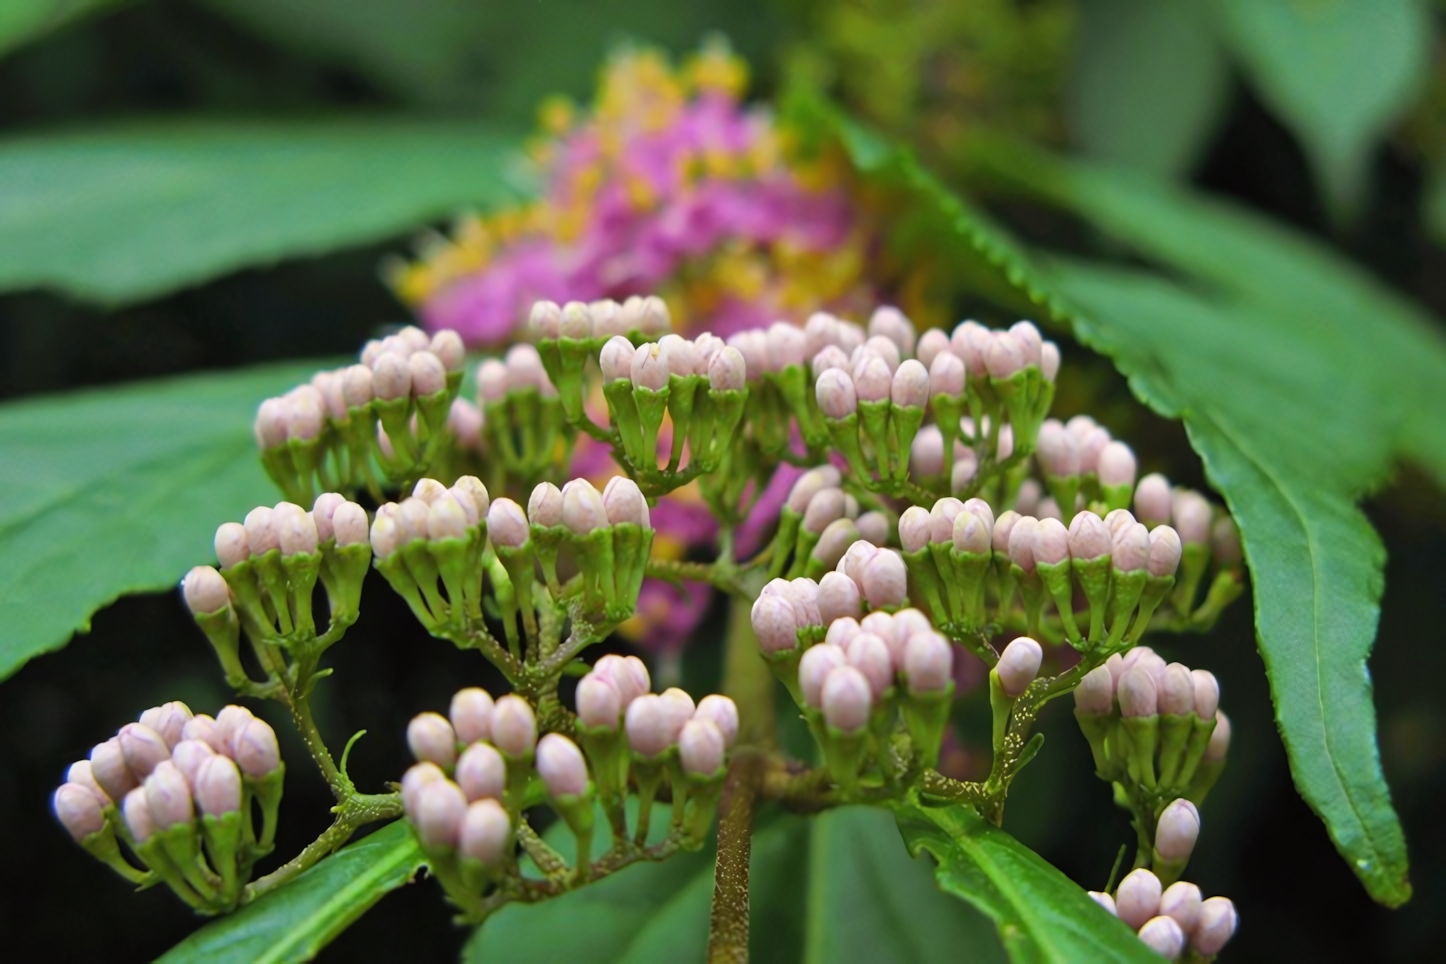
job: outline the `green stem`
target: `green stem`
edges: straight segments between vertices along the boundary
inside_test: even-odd
[[[735,758],[729,769],[719,806],[718,848],[715,869],[715,886],[711,908],[708,953],[709,964],[746,964],[748,959],[749,929],[749,865],[751,854],[751,835],[754,805],[762,779],[764,758],[758,754],[744,753]]]
[[[248,885],[242,897],[242,904],[247,903],[285,884],[346,843],[358,828],[366,824],[395,818],[402,814],[400,794],[353,794],[337,808],[337,816],[333,824],[294,858],[272,872]]]

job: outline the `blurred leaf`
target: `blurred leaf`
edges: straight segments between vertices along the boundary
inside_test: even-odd
[[[973,905],[995,922],[1011,961],[1019,962],[1156,962],[1160,960],[1122,922],[1095,903],[1084,890],[1035,853],[967,807],[925,808],[908,803],[897,806],[898,825],[912,853],[929,852],[938,862],[936,874],[940,887]],[[963,959],[956,953],[949,959]]]
[[[200,962],[207,964],[272,964],[276,962],[309,961],[388,892],[411,882],[426,860],[408,824],[400,819],[329,856],[293,880],[234,913],[199,929],[158,959],[165,964]]]
[[[1372,151],[1379,137],[1408,109],[1422,87],[1429,64],[1432,39],[1431,20],[1421,0],[1224,0],[1222,11],[1225,33],[1264,100],[1299,138],[1314,167],[1324,197],[1336,215],[1350,215],[1362,200]]]
[[[0,5],[0,56],[53,30],[84,14],[93,12],[103,7],[116,5],[119,0],[5,0]]]
[[[1229,87],[1229,61],[1216,36],[1212,7],[1188,0],[1086,0],[1080,6],[1068,100],[1074,137],[1088,155],[1104,162],[1135,168],[1161,177],[1174,177],[1187,173],[1208,141],[1224,106]]]
[[[1296,233],[1226,203],[1015,149],[988,158],[991,173],[1043,200],[1067,208],[1176,275],[1172,278],[1074,261],[1051,261],[1045,270],[1031,269],[998,241],[996,256],[1014,260],[1034,296],[1072,324],[1081,340],[1114,358],[1138,396],[1164,415],[1182,418],[1210,478],[1236,516],[1253,576],[1257,632],[1296,785],[1374,898],[1393,907],[1410,897],[1405,846],[1378,760],[1370,680],[1365,663],[1376,632],[1384,555],[1379,539],[1355,503],[1384,479],[1397,457],[1416,458],[1446,483],[1446,346],[1425,314],[1352,266]]]
[[[0,290],[50,285],[87,300],[114,302],[141,299],[242,268],[377,241],[464,207],[513,200],[522,181],[509,167],[516,141],[472,124],[375,119],[230,124],[207,120],[156,122],[108,130],[26,136],[0,141]]]
[[[754,835],[750,870],[752,919],[750,957],[759,964],[825,961],[834,964],[1002,959],[998,943],[986,921],[935,888],[927,859],[910,860],[887,811],[849,807],[806,820],[793,816],[777,816]],[[478,930],[464,954],[465,961],[551,964],[562,959],[574,964],[704,960],[713,886],[713,852],[709,850],[630,868],[557,899],[534,905],[508,905]],[[569,834],[552,832],[548,836],[560,850],[568,850]],[[804,934],[790,931],[807,920]]]
[[[173,587],[192,565],[214,559],[211,543],[216,526],[280,497],[259,464],[250,426],[257,403],[309,377],[317,364],[289,364],[149,382],[0,405],[0,587],[0,680],[10,675],[35,655],[63,647],[74,631],[87,631],[92,613],[126,593]]]

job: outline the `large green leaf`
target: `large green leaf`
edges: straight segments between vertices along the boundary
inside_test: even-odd
[[[763,964],[804,961],[836,964],[1003,959],[999,943],[986,919],[935,888],[928,858],[910,859],[887,811],[858,808],[827,812],[808,821],[788,815],[771,820],[754,836],[751,865],[751,958]],[[700,961],[704,958],[713,885],[713,854],[707,851],[635,867],[558,899],[535,905],[506,907],[476,933],[464,957],[469,962],[612,964],[616,962]],[[565,834],[555,842],[566,851]]]
[[[1432,43],[1431,20],[1421,0],[1224,0],[1222,7],[1227,35],[1263,98],[1300,139],[1310,157],[1327,199],[1338,212],[1348,213],[1360,200],[1374,143],[1410,106],[1426,79]]]
[[[77,18],[106,6],[115,6],[119,0],[5,0],[0,6],[0,56]]]
[[[412,881],[425,859],[408,823],[398,820],[330,856],[289,883],[228,916],[198,930],[158,959],[165,964],[274,964],[309,960],[386,894]]]
[[[250,426],[258,402],[307,378],[316,365],[290,364],[142,383],[0,405],[0,651],[0,680],[12,673],[34,655],[63,646],[74,631],[86,631],[92,614],[124,593],[163,589],[176,583],[189,567],[214,558],[210,544],[217,525],[280,497],[260,467]]]
[[[12,137],[0,145],[0,289],[50,286],[84,299],[116,303],[151,296],[242,268],[379,240],[469,205],[490,204],[515,197],[522,179],[512,166],[514,139],[471,123],[434,123],[380,119],[226,123],[213,120],[156,121],[106,130]]]
[[[1000,828],[991,825],[970,808],[957,805],[944,808],[926,808],[905,804],[898,806],[898,825],[909,847],[916,854],[927,851],[938,861],[937,876],[940,886],[973,905],[995,922],[1011,960],[1018,964],[1041,962],[1158,962],[1160,958],[1144,946],[1126,925],[1097,905],[1082,888]]]
[[[1159,2],[1155,0],[1087,0],[1079,5],[1080,20],[1075,35],[1074,65],[1068,94],[1071,135],[1092,158],[1162,176],[1176,176],[1190,169],[1221,115],[1229,89],[1229,59],[1216,35],[1212,5],[1194,2]]]

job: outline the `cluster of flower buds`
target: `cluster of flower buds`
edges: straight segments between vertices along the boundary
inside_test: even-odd
[[[584,412],[586,367],[590,358],[594,358],[612,337],[620,335],[635,345],[655,340],[672,331],[671,315],[665,302],[657,296],[641,297],[633,296],[620,304],[611,300],[601,300],[590,303],[572,301],[560,306],[553,302],[539,301],[532,306],[528,321],[528,332],[536,340],[545,371],[559,394],[565,417],[574,425],[587,417]]]
[[[1242,592],[1242,548],[1238,531],[1231,517],[1196,491],[1178,486],[1172,487],[1164,476],[1156,473],[1142,477],[1134,493],[1135,515],[1150,529],[1168,524],[1178,532],[1183,548],[1180,575],[1171,600],[1172,607],[1198,627],[1208,628],[1219,613]],[[1202,605],[1195,607],[1199,588],[1213,561],[1216,572]]]
[[[963,502],[950,496],[935,503],[932,509],[912,506],[900,516],[898,529],[916,598],[953,637],[964,638],[990,624],[989,603],[993,599],[997,621],[1009,621],[1017,595],[1022,604],[1024,629],[1032,636],[1053,640],[1064,639],[1080,650],[1118,647],[1136,641],[1148,627],[1155,610],[1171,591],[1181,556],[1180,537],[1168,525],[1149,530],[1124,509],[1115,509],[1103,518],[1086,509],[1075,514],[1068,528],[1058,518],[1023,516],[1011,509],[996,517],[988,503],[976,497]],[[1047,604],[1057,611],[1058,625],[1042,621]],[[1075,614],[1076,599],[1084,600],[1086,612]]]
[[[1219,710],[1220,684],[1212,673],[1165,661],[1149,647],[1138,646],[1122,656],[1118,653],[1084,676],[1075,691],[1075,716],[1090,745],[1099,777],[1119,787],[1149,835],[1157,815],[1170,806],[1202,802],[1223,769],[1230,739],[1229,719]],[[1155,871],[1163,876],[1178,875],[1189,855],[1160,847],[1160,838],[1155,836],[1157,848]]]
[[[215,717],[193,714],[183,702],[171,702],[148,710],[91,751],[90,757],[72,765],[52,801],[57,818],[76,841],[126,879],[141,884],[163,881],[194,909],[211,915],[236,908],[255,861],[272,850],[284,774],[274,730],[243,707],[227,706]],[[138,868],[123,857],[117,841],[122,839],[142,867]],[[253,816],[253,800],[261,808],[261,825],[258,833]]]
[[[552,876],[576,884],[590,877],[595,805],[601,804],[613,826],[615,851],[642,846],[647,841],[653,797],[666,778],[672,791],[674,844],[691,849],[702,845],[724,777],[726,753],[738,733],[737,708],[726,697],[710,696],[697,705],[680,689],[650,695],[649,673],[637,657],[604,656],[578,685],[576,733],[582,747],[560,732],[539,735],[534,709],[518,695],[496,699],[480,688],[461,689],[452,700],[449,717],[426,712],[411,720],[406,737],[417,762],[402,780],[402,805],[442,884],[458,907],[468,910],[509,875],[517,875],[517,842]],[[548,805],[569,825],[577,840],[576,860],[570,873],[555,853],[542,849],[528,828],[525,811],[535,801],[528,793],[534,777],[542,784]],[[635,835],[629,838],[624,802],[631,783],[641,798]]]
[[[451,435],[447,429],[449,415],[461,383],[466,350],[456,332],[442,331],[431,337],[415,326],[383,339],[366,343],[359,364],[319,373],[307,384],[260,404],[255,422],[255,433],[264,466],[275,482],[293,500],[306,503],[323,490],[355,491],[365,486],[378,492],[377,471],[383,482],[394,484],[424,471]]]
[[[243,523],[225,522],[216,531],[214,547],[221,571],[206,565],[193,568],[181,583],[185,602],[216,651],[231,686],[244,687],[248,677],[239,656],[239,629],[244,628],[255,647],[281,646],[295,652],[317,644],[316,656],[358,618],[361,588],[371,559],[365,510],[337,493],[322,493],[310,512],[289,501],[253,509]],[[313,590],[319,577],[328,595],[330,628],[323,642],[318,642],[312,603]]]
[[[398,503],[386,503],[378,507],[369,534],[376,567],[407,602],[418,619],[430,632],[440,633],[447,628],[459,631],[482,620],[481,599],[488,515],[491,503],[486,487],[475,477],[465,475],[449,488],[434,479],[424,478],[415,484],[412,495]]]
[[[1139,868],[1127,875],[1119,884],[1113,896],[1102,892],[1089,892],[1094,900],[1136,932],[1144,944],[1167,960],[1177,961],[1189,950],[1192,960],[1211,960],[1221,951],[1234,934],[1239,922],[1233,901],[1221,895],[1203,900],[1200,887],[1180,880],[1163,887],[1161,879],[1147,869]]]
[[[990,477],[980,475],[981,459],[978,453],[984,451],[991,431],[991,422],[987,416],[982,420],[980,430],[976,433],[974,420],[966,415],[959,421],[959,437],[953,442],[951,458],[946,463],[944,434],[938,424],[929,424],[922,427],[913,439],[909,456],[910,477],[928,491],[947,491],[953,495],[967,497],[986,490],[985,483]],[[1000,428],[992,448],[995,466],[1010,462],[1014,451],[1012,425],[1004,424]],[[1029,467],[1025,464],[1018,464],[998,478],[988,489],[995,492],[1002,491],[1007,495],[1015,490],[1016,481],[1020,486],[1030,484],[1033,480],[1022,478],[1022,474]]]
[[[780,512],[779,525],[772,542],[771,575],[792,578],[803,576],[816,580],[837,566],[850,546],[861,539],[877,546],[889,541],[892,527],[888,515],[878,510],[861,513],[858,499],[841,489],[842,475],[834,466],[826,464],[807,471],[795,481]]]
[[[557,392],[544,367],[537,349],[527,344],[518,344],[509,349],[504,359],[488,359],[477,370],[478,395],[481,408],[476,436],[480,434],[482,452],[493,473],[494,487],[501,487],[506,478],[517,480],[522,487],[529,487],[548,475],[557,466],[558,447],[566,426]]]

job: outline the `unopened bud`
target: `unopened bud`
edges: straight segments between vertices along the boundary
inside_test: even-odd
[[[932,371],[932,364],[941,352],[951,352],[948,334],[941,329],[932,328],[927,330],[919,337],[914,354],[919,361]]]
[[[431,849],[451,848],[457,846],[468,805],[464,792],[455,784],[445,778],[424,783],[414,795],[415,812],[408,814],[424,847]]]
[[[1210,529],[1213,510],[1207,500],[1197,492],[1185,490],[1181,492],[1173,499],[1172,512],[1173,524],[1182,543],[1189,545],[1205,545],[1210,539]]]
[[[449,539],[465,539],[468,526],[467,515],[458,500],[452,497],[451,493],[444,490],[444,495],[431,505],[427,522],[427,535],[430,540]]]
[[[871,557],[863,568],[860,582],[864,597],[872,608],[901,605],[907,601],[907,571],[903,559],[896,551],[881,548]]]
[[[1077,441],[1073,435],[1067,431],[1062,423],[1054,419],[1047,419],[1042,424],[1038,433],[1036,445],[1036,457],[1043,471],[1049,475],[1060,477],[1077,475],[1080,471],[1080,454]]]
[[[742,389],[746,385],[747,367],[744,357],[736,347],[725,346],[708,361],[707,373],[711,389],[719,391],[734,391]]]
[[[251,556],[258,556],[273,549],[279,549],[280,545],[273,521],[273,511],[270,507],[260,506],[248,512],[244,524]]]
[[[933,394],[943,394],[956,397],[963,395],[967,372],[965,363],[951,351],[941,351],[933,359],[928,372],[929,391]]]
[[[265,721],[253,717],[235,733],[231,744],[237,764],[246,776],[260,779],[277,770],[280,765],[279,749],[275,732]]]
[[[992,534],[989,525],[978,515],[968,511],[959,513],[955,519],[952,540],[954,547],[961,552],[979,555],[986,555],[991,552]]]
[[[1038,328],[1031,321],[1021,320],[1010,327],[1009,334],[1013,335],[1020,348],[1023,355],[1025,365],[1040,365],[1043,340]]]
[[[931,424],[920,427],[911,444],[909,466],[912,473],[917,476],[936,476],[944,472],[944,446],[942,433],[937,425]]]
[[[435,333],[430,340],[429,349],[443,364],[448,372],[460,371],[465,363],[466,353],[465,346],[462,339],[457,332],[449,329],[445,329]]]
[[[442,360],[428,350],[413,353],[408,360],[408,365],[411,391],[418,397],[426,397],[446,389],[447,369]]]
[[[1187,860],[1192,852],[1199,835],[1201,826],[1198,809],[1192,802],[1180,797],[1168,804],[1162,812],[1156,825],[1155,848],[1164,859],[1174,862]]]
[[[241,774],[235,762],[228,757],[217,754],[213,754],[201,762],[194,777],[195,801],[202,812],[214,816],[219,816],[240,810],[242,799],[242,783]]]
[[[823,622],[818,603],[818,582],[804,577],[798,577],[789,582],[787,596],[793,604],[799,621],[800,629],[804,626],[822,626]]]
[[[1110,554],[1112,542],[1111,535],[1103,520],[1093,512],[1082,510],[1076,514],[1070,524],[1068,538],[1070,556],[1074,559],[1084,561],[1092,560]]]
[[[1134,512],[1139,521],[1149,526],[1170,522],[1172,506],[1170,486],[1165,477],[1157,473],[1153,473],[1140,479],[1134,495]]]
[[[325,420],[326,410],[325,400],[320,391],[309,384],[293,390],[289,395],[289,409],[287,419],[287,433],[289,438],[310,442],[318,437]]]
[[[1209,671],[1197,669],[1191,672],[1193,688],[1193,712],[1201,720],[1213,719],[1219,706],[1220,688],[1217,678]]]
[[[659,343],[643,344],[635,350],[630,367],[630,377],[635,387],[659,390],[667,386],[670,372],[670,359],[667,347]]]
[[[171,761],[167,760],[158,764],[144,782],[145,798],[155,823],[159,829],[167,829],[175,825],[189,823],[194,817],[194,808],[189,785],[183,773]]]
[[[562,491],[562,523],[578,535],[584,535],[610,524],[601,494],[585,479],[573,479],[566,484]]]
[[[506,762],[496,748],[486,742],[476,742],[467,748],[457,761],[455,771],[456,781],[469,802],[484,798],[501,799],[506,785]]]
[[[867,331],[870,336],[882,336],[893,342],[901,354],[908,355],[913,353],[915,345],[915,330],[913,324],[897,307],[885,305],[876,308],[870,319]],[[942,336],[942,332],[937,333]]]
[[[937,692],[946,689],[952,678],[953,662],[953,652],[949,642],[936,632],[916,632],[909,637],[904,652],[904,668],[910,690],[914,692]]]
[[[488,359],[479,366],[477,373],[478,394],[484,403],[493,403],[502,401],[507,395],[509,384],[509,372],[505,363],[496,359]]]
[[[1135,572],[1146,568],[1150,557],[1150,533],[1143,523],[1127,523],[1115,532],[1112,542],[1112,562],[1114,567],[1122,572]]]
[[[843,617],[835,620],[829,624],[824,643],[842,648],[846,647],[848,641],[863,630],[858,619],[851,617]]]
[[[609,339],[604,345],[599,354],[599,365],[604,381],[609,383],[621,379],[630,379],[632,365],[636,349],[627,338],[617,334]]]
[[[1038,642],[1028,637],[1018,637],[1007,645],[1002,653],[995,668],[1005,695],[1011,698],[1017,698],[1032,684],[1037,676],[1042,660],[1042,648]]]
[[[1193,713],[1195,704],[1195,683],[1188,668],[1179,663],[1171,663],[1167,667],[1158,687],[1158,708],[1161,713],[1175,715],[1184,715]]]
[[[519,696],[509,694],[496,700],[491,721],[491,737],[493,744],[510,757],[521,758],[534,751],[537,741],[537,726],[535,713],[530,705]]]
[[[820,409],[828,418],[841,419],[856,412],[858,399],[853,381],[847,372],[831,368],[820,375],[816,384],[816,398]]]
[[[287,424],[289,417],[289,402],[283,398],[267,398],[258,408],[254,424],[254,434],[259,447],[263,449],[270,449],[285,443],[287,439]]]
[[[901,514],[898,525],[900,542],[905,552],[914,552],[925,547],[930,542],[931,522],[931,511],[919,506],[911,506]]]
[[[837,565],[850,546],[864,537],[857,523],[865,520],[862,515],[858,521],[847,518],[838,518],[828,524],[819,535],[819,540],[809,555],[823,565],[831,569]],[[870,527],[877,530],[878,526],[869,521]],[[875,512],[865,515],[877,515]]]
[[[894,668],[890,648],[883,638],[870,632],[862,632],[850,640],[845,650],[848,664],[859,670],[868,681],[874,699],[878,699],[894,683]]]
[[[951,336],[951,345],[955,353],[965,362],[969,372],[978,375],[985,374],[985,355],[993,337],[993,332],[976,322],[969,319],[955,328]]]
[[[404,811],[409,817],[418,812],[418,804],[417,797],[422,787],[428,783],[447,780],[446,774],[433,763],[420,763],[409,767],[402,779],[400,796],[403,804]]]
[[[90,791],[103,806],[109,804],[113,801],[110,796],[99,784],[96,780],[89,760],[81,760],[72,764],[67,771],[66,782],[81,785]]]
[[[862,612],[862,594],[858,584],[844,573],[835,571],[824,574],[819,583],[818,606],[821,622],[827,626],[839,618],[856,617]]]
[[[249,542],[246,529],[241,523],[227,522],[218,527],[214,541],[215,552],[222,568],[229,568],[247,560],[250,556]]]
[[[993,332],[987,349],[984,353],[984,365],[991,377],[998,379],[1007,379],[1023,368],[1026,362],[1023,346],[1011,332]]]
[[[122,806],[123,815],[129,832],[138,844],[144,844],[158,829],[150,810],[145,787],[139,786],[131,790],[125,795]]]
[[[1068,532],[1061,521],[1055,518],[1045,518],[1038,521],[1034,539],[1033,553],[1036,564],[1055,565],[1065,562],[1069,559]]]
[[[723,765],[727,741],[718,726],[709,719],[695,719],[687,722],[681,730],[678,740],[680,761],[685,772],[705,776],[715,774]]]
[[[978,464],[977,457],[972,450],[966,449],[961,452],[959,457],[952,466],[950,476],[950,492],[961,493],[968,489],[978,472]]]
[[[831,669],[824,681],[820,697],[824,718],[829,725],[847,733],[854,733],[864,728],[868,721],[873,702],[873,692],[869,681],[861,671],[849,664]]]
[[[1089,891],[1087,895],[1100,906],[1113,916],[1118,916],[1114,898],[1110,894],[1102,892]]]
[[[1085,675],[1074,692],[1076,708],[1084,712],[1099,715],[1107,714],[1111,711],[1114,695],[1114,679],[1108,667],[1101,665]]]
[[[766,357],[769,370],[778,371],[792,365],[800,365],[805,361],[807,338],[803,330],[785,321],[779,321],[770,326],[766,331]]]
[[[625,657],[611,654],[599,658],[592,672],[611,681],[619,693],[624,707],[640,696],[649,692],[651,687],[651,680],[645,664],[636,656]]]
[[[1101,485],[1112,488],[1134,484],[1137,470],[1137,461],[1133,452],[1125,443],[1118,441],[1110,441],[1101,448],[1096,459],[1095,469]],[[1138,492],[1136,502],[1136,510],[1139,511]]]
[[[891,383],[890,396],[895,405],[921,407],[927,403],[930,392],[930,376],[923,364],[913,358],[901,363],[894,373]]]
[[[835,569],[845,574],[862,588],[863,571],[869,562],[880,550],[872,544],[860,539],[849,547]]]
[[[161,735],[149,726],[139,723],[133,723],[123,726],[116,735],[127,767],[137,778],[144,779],[162,762],[168,760],[170,755],[170,748]]]
[[[217,570],[209,566],[197,566],[192,568],[182,582],[182,594],[189,610],[196,615],[204,615],[216,612],[228,606],[230,601],[229,589],[224,579]]]
[[[672,330],[672,321],[670,311],[665,301],[660,296],[652,295],[643,299],[639,319],[640,330],[644,333],[657,336]]]
[[[370,367],[364,364],[348,366],[341,374],[341,383],[343,398],[349,408],[356,408],[367,404],[375,397],[374,376]]]
[[[492,502],[487,512],[488,533],[495,545],[516,548],[525,545],[531,536],[527,518],[518,503],[506,498],[498,498]]]
[[[1202,900],[1202,893],[1197,885],[1183,881],[1178,881],[1164,890],[1160,905],[1160,914],[1174,919],[1185,934],[1191,934],[1199,923]]]
[[[401,528],[395,519],[389,515],[384,515],[379,512],[371,527],[370,536],[370,541],[373,553],[379,559],[386,559],[395,553],[402,543],[403,535]]]
[[[1122,715],[1128,717],[1147,717],[1156,715],[1158,711],[1158,697],[1156,683],[1152,674],[1146,669],[1137,666],[1131,668],[1120,678],[1118,686],[1118,696]]]
[[[588,772],[582,753],[573,741],[558,733],[549,733],[542,737],[536,747],[536,769],[551,797],[579,796],[587,790]]]
[[[815,381],[822,373],[831,369],[836,369],[847,372],[851,369],[848,353],[836,345],[827,345],[813,355],[810,365]]]
[[[411,376],[407,358],[395,352],[383,352],[372,365],[373,377],[373,386],[376,397],[383,400],[393,400],[408,397],[411,389]]]
[[[407,741],[414,758],[420,762],[431,762],[445,769],[451,768],[455,762],[457,737],[450,722],[444,717],[434,712],[425,712],[413,718],[407,727]]]
[[[751,618],[754,631],[759,639],[761,649],[766,653],[777,653],[792,649],[797,642],[798,617],[792,602],[782,596],[772,595],[760,595],[752,607]]]
[[[811,533],[822,533],[827,526],[837,519],[844,517],[846,509],[846,496],[841,488],[828,488],[819,492],[810,500],[804,513],[802,524],[805,530]]]
[[[1218,953],[1232,937],[1238,925],[1238,917],[1233,902],[1227,898],[1216,896],[1202,901],[1198,921],[1192,936],[1193,947],[1204,956],[1209,957]]]
[[[337,506],[332,515],[330,521],[337,547],[341,548],[368,542],[368,520],[365,512],[359,504],[347,501]]]
[[[494,866],[503,862],[507,856],[512,829],[506,810],[496,799],[484,798],[472,802],[467,808],[463,816],[457,847],[464,856],[478,861],[485,866]]]
[[[855,530],[863,539],[877,545],[881,545],[888,541],[890,527],[888,518],[882,511],[874,510],[860,514],[854,521]],[[840,549],[839,555],[840,559],[844,549]]]
[[[1154,873],[1144,868],[1138,868],[1127,874],[1117,887],[1115,901],[1119,918],[1132,929],[1139,929],[1145,922],[1158,915],[1162,889],[1161,883]]]
[[[799,665],[800,688],[807,706],[817,709],[822,708],[822,692],[825,681],[833,670],[848,665],[847,654],[841,646],[828,642],[811,647],[805,651]]]
[[[645,528],[650,528],[650,517],[648,504],[639,487],[634,481],[622,476],[614,476],[606,485],[602,498],[607,519],[610,524],[635,523]]]
[[[667,750],[673,743],[677,731],[674,727],[674,710],[659,695],[645,694],[635,699],[628,705],[625,715],[625,729],[629,745],[635,752],[647,757],[655,757]]]
[[[1055,382],[1061,363],[1061,354],[1058,345],[1051,341],[1044,341],[1041,346],[1040,359],[1039,363],[1044,379],[1049,382]]]
[[[618,727],[623,707],[622,700],[617,688],[611,680],[594,672],[586,675],[580,680],[576,692],[576,702],[579,720],[587,727],[602,727],[613,730]]]
[[[718,694],[707,695],[698,703],[693,716],[694,720],[710,722],[716,726],[723,739],[725,749],[733,745],[739,731],[739,716],[737,707],[734,701],[728,697]]]
[[[555,339],[560,335],[561,309],[555,302],[547,301],[536,301],[529,312],[528,328],[537,339]]]
[[[345,497],[335,492],[326,492],[318,496],[313,505],[311,516],[316,528],[319,542],[327,542],[333,540],[335,536],[333,525],[333,515],[336,509],[346,501]]]
[[[198,739],[183,739],[173,748],[171,760],[181,771],[192,785],[196,785],[201,765],[208,759],[218,754],[210,744]]]
[[[868,402],[888,400],[891,396],[893,380],[893,368],[885,358],[868,350],[855,367],[853,374],[853,385],[858,402]],[[904,386],[908,392],[916,392],[918,386]],[[927,372],[923,372],[925,379],[925,392],[927,395]]]
[[[789,492],[785,506],[801,514],[806,511],[816,495],[825,490],[839,487],[842,475],[836,467],[827,464],[807,470],[795,480]]]
[[[1139,937],[1142,943],[1168,960],[1176,960],[1184,950],[1185,942],[1185,935],[1179,924],[1171,917],[1161,915],[1148,920],[1139,930]]]
[[[562,307],[559,323],[559,333],[560,337],[582,340],[590,338],[593,333],[593,323],[588,305],[579,301],[569,301]]]
[[[1013,527],[1008,540],[1008,554],[1012,562],[1026,572],[1033,572],[1036,567],[1034,549],[1036,537],[1039,527],[1039,520],[1027,516],[1019,519]]]
[[[561,491],[550,482],[542,482],[535,487],[530,496],[526,515],[531,524],[547,527],[553,527],[562,524],[563,510],[563,499]]]
[[[992,535],[992,548],[996,554],[1007,555],[1014,528],[1023,517],[1019,512],[1011,509],[1000,514],[995,523]]]
[[[285,556],[316,553],[320,535],[310,514],[299,506],[289,502],[282,502],[275,507],[272,514],[272,520],[281,553]]]
[[[1171,526],[1161,525],[1150,531],[1150,552],[1146,567],[1151,575],[1157,577],[1174,576],[1182,555],[1181,541],[1176,531]]]
[[[77,843],[104,828],[105,822],[101,802],[89,789],[77,783],[67,782],[55,791],[52,802],[55,815]]]

